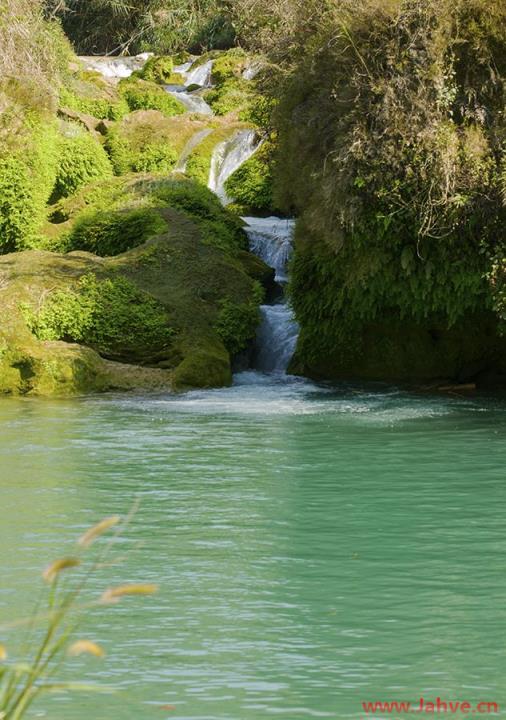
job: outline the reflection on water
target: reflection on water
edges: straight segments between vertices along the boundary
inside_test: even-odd
[[[127,603],[89,617],[87,634],[108,648],[106,661],[78,660],[73,672],[123,689],[118,695],[51,698],[40,715],[55,720],[170,718],[190,720],[256,720],[274,715],[289,718],[361,718],[360,700],[436,698],[502,701],[505,665],[506,576],[505,485],[504,478],[506,405],[495,400],[411,396],[397,390],[318,387],[303,380],[244,373],[231,389],[164,397],[108,397],[59,402],[7,400],[0,404],[1,438],[0,621],[26,611],[34,599],[34,575],[85,527],[103,516],[128,510],[137,495],[142,502],[136,520],[123,542],[127,561],[113,571],[116,579],[160,582],[162,590],[153,601]],[[169,703],[176,711],[160,710]]]

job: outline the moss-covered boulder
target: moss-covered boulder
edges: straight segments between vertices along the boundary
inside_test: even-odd
[[[67,85],[60,88],[59,107],[90,115],[96,118],[107,120],[118,120],[129,112],[129,107],[126,100],[114,85],[97,72],[89,71],[82,71],[72,76]]]
[[[169,118],[157,110],[139,110],[128,115],[120,122],[114,124],[108,129],[105,146],[110,156],[116,174],[120,175],[130,172],[169,172],[174,168],[179,157],[189,139],[197,132],[206,126],[201,122],[193,120],[187,116],[178,116]]]
[[[86,130],[81,126],[75,123],[62,123],[62,134],[58,146],[58,163],[56,177],[52,195],[52,200],[71,195],[84,186],[95,180],[107,178],[112,176],[112,165],[102,145],[94,134]]]
[[[215,387],[231,383],[231,355],[243,349],[255,332],[262,293],[257,282],[247,272],[241,259],[207,243],[198,224],[183,212],[167,207],[159,209],[166,225],[165,232],[126,252],[113,257],[103,258],[84,252],[74,252],[64,255],[43,251],[30,251],[3,256],[0,260],[0,299],[6,318],[0,329],[0,392],[9,394],[68,395],[112,389]]]
[[[122,96],[126,101],[131,111],[140,110],[157,110],[168,117],[184,114],[186,110],[185,106],[179,101],[154,82],[143,80],[139,78],[131,77],[121,81],[118,88]]]
[[[46,107],[33,97],[32,87],[11,81],[0,81],[0,164],[0,253],[32,247],[37,243],[39,230],[44,220],[46,205],[52,193],[56,178],[59,138],[57,121],[50,107]]]

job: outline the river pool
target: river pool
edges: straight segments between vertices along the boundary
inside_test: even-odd
[[[435,397],[409,394],[396,389],[318,386],[303,380],[244,373],[230,389],[155,397],[113,396],[64,401],[6,400],[0,403],[1,436],[0,623],[25,615],[41,588],[40,571],[52,559],[71,550],[74,537],[103,516],[127,513],[137,498],[140,508],[117,548],[123,559],[90,584],[92,596],[112,582],[151,581],[161,585],[153,599],[133,600],[91,613],[82,634],[105,645],[107,658],[70,661],[69,676],[119,689],[115,694],[56,695],[33,709],[31,716],[60,720],[164,720],[259,720],[263,718],[363,718],[361,701],[437,698],[505,703],[506,557],[506,402],[492,398]],[[0,634],[0,642],[15,643],[12,632]]]

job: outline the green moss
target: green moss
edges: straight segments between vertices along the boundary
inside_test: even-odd
[[[168,56],[154,56],[149,59],[139,73],[139,77],[145,80],[157,83],[158,84],[169,84],[174,65],[172,57]]]
[[[273,182],[271,169],[272,155],[272,145],[266,141],[256,153],[231,175],[225,185],[226,192],[239,206],[251,212],[264,212],[273,211]]]
[[[35,246],[39,238],[38,233],[45,216],[45,208],[53,189],[56,176],[57,150],[58,136],[56,124],[53,120],[45,117],[40,119],[35,116],[27,119],[13,143],[9,143],[0,150],[0,252],[4,253]]]
[[[174,371],[172,383],[175,390],[184,390],[192,388],[209,388],[226,386],[232,384],[232,376],[229,355],[223,346],[218,342],[204,342],[200,339]]]
[[[130,116],[123,122],[109,129],[107,135],[105,145],[114,167],[115,173],[119,175],[131,172],[170,172],[177,162],[178,154],[171,141],[172,126],[166,126],[167,120],[162,114],[154,111],[141,111]]]
[[[247,248],[247,240],[242,227],[242,222],[239,217],[222,206],[219,200],[208,188],[189,180],[166,180],[158,184],[154,184],[150,191],[157,203],[181,210],[196,222],[201,231],[203,242],[235,256],[239,250]]]
[[[59,102],[61,107],[90,115],[96,118],[110,120],[118,120],[128,113],[129,107],[125,99],[117,94],[116,90],[110,86],[100,85],[94,82],[86,81],[74,82],[72,88],[61,88]]]
[[[103,147],[90,133],[79,132],[73,136],[62,139],[59,145],[59,160],[56,180],[53,195],[57,198],[66,197],[75,193],[78,189],[94,180],[107,178],[112,176],[112,167],[108,157]]]
[[[260,315],[259,306],[263,299],[264,295],[262,288],[257,282],[254,287],[251,299],[246,303],[237,304],[227,298],[222,301],[216,327],[218,335],[231,355],[236,355],[247,347],[248,343],[255,337],[257,327],[260,321]]]
[[[115,359],[128,360],[144,359],[164,349],[170,342],[173,334],[166,311],[156,300],[140,290],[123,277],[100,280],[91,272],[80,279],[75,289],[58,290],[49,295],[42,307],[33,315],[30,310],[25,312],[33,333],[41,340],[61,340],[82,343],[93,348],[102,355]]]
[[[160,87],[154,83],[134,78],[128,78],[120,82],[119,87],[120,92],[126,101],[131,110],[146,110],[150,109],[159,111],[168,117],[184,114],[186,110],[183,104]]]
[[[253,100],[254,96],[251,83],[241,78],[230,78],[220,85],[208,90],[204,94],[204,98],[211,107],[216,115],[223,116],[233,112],[245,114]]]
[[[212,75],[212,80],[215,85],[221,86],[231,79],[240,77],[246,66],[247,60],[247,56],[245,52],[240,49],[233,49],[233,50],[220,54],[213,60]]]
[[[138,210],[100,212],[85,215],[76,222],[72,230],[65,239],[65,250],[85,250],[100,256],[113,256],[140,245],[150,238],[166,231],[167,225],[156,211],[147,209],[136,209]]]

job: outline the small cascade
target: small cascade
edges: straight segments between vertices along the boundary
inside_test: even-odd
[[[256,343],[255,368],[263,373],[285,373],[295,350],[299,331],[299,327],[287,302],[274,305],[265,305],[260,307],[262,318],[257,334]]]
[[[206,128],[194,134],[189,140],[184,148],[178,161],[173,171],[184,173],[186,170],[186,166],[189,158],[194,149],[212,132],[212,128]]]
[[[98,72],[110,80],[130,77],[134,71],[141,70],[153,53],[143,53],[136,56],[122,57],[81,56],[80,59],[86,69]]]
[[[275,269],[276,273],[275,280],[281,284],[288,282],[287,267],[293,251],[292,241],[295,225],[294,219],[285,219],[274,217],[263,218],[245,217],[244,220],[247,224],[245,230],[250,242],[250,250],[263,260],[266,264]]]
[[[185,81],[185,85],[166,85],[165,90],[174,97],[178,99],[186,108],[188,112],[197,113],[210,116],[214,114],[212,109],[200,94],[198,89],[189,92],[188,88],[193,85],[198,85],[202,87],[211,87],[212,60],[191,70],[194,60],[174,67],[174,72],[182,76]]]
[[[230,204],[231,200],[228,196],[225,189],[225,183],[235,171],[255,153],[259,146],[255,130],[239,130],[229,139],[217,145],[214,151],[211,163],[211,167],[208,186],[220,199],[224,205]]]
[[[213,66],[213,61],[211,60],[193,68],[193,62],[174,67],[174,71],[184,76],[186,81],[186,86],[197,85],[204,87],[211,87],[211,78]]]
[[[295,350],[299,329],[292,310],[286,300],[260,307],[262,318],[256,337],[255,369],[265,373],[285,374]],[[245,231],[249,238],[251,251],[262,259],[271,267],[275,269],[277,282],[283,287],[288,280],[287,273],[288,264],[293,251],[293,238],[295,223],[294,219],[243,217],[246,224]]]
[[[176,85],[166,85],[164,90],[184,104],[188,112],[193,112],[205,115],[212,115],[214,114],[212,109],[204,99],[197,92],[188,92],[186,86]]]

